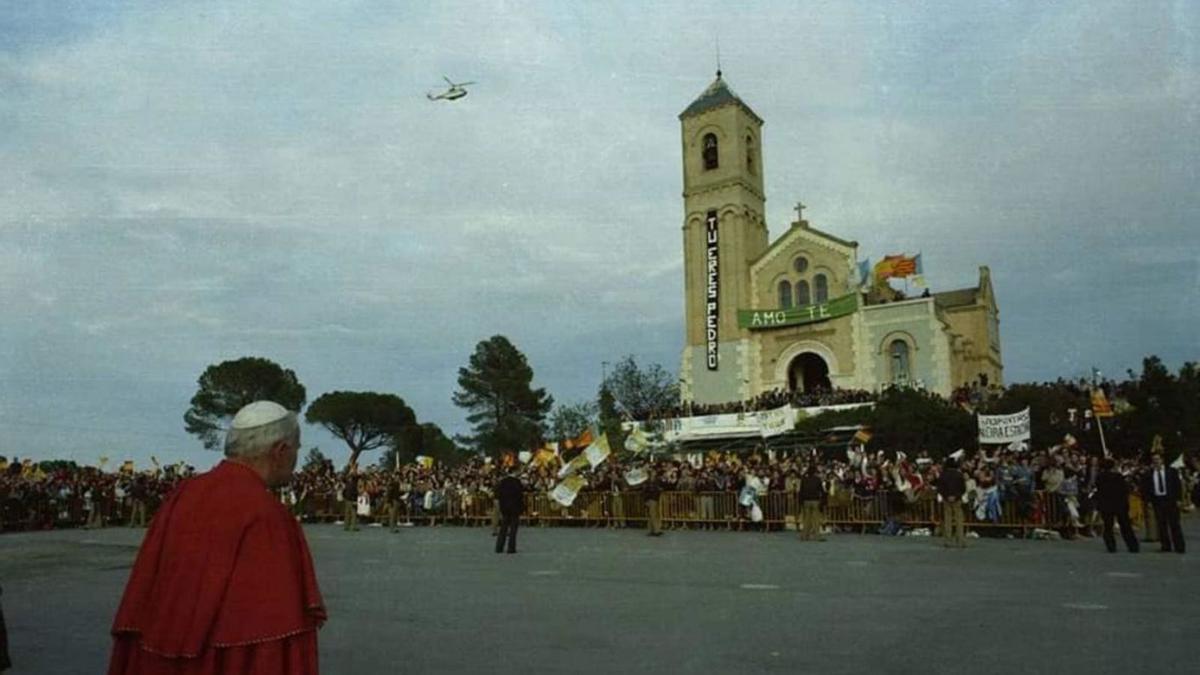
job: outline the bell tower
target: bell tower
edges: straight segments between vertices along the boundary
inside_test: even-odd
[[[737,309],[751,307],[750,267],[769,246],[764,210],[763,152],[761,138],[762,119],[730,89],[718,69],[716,78],[680,115],[682,139],[684,220],[683,227],[686,337],[681,366],[681,392],[684,400],[705,404],[744,400],[750,396],[750,332],[737,326]]]

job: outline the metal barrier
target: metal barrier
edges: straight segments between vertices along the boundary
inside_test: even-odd
[[[563,506],[544,493],[526,493],[522,522],[525,526],[601,526],[610,527],[643,526],[648,518],[643,494],[636,492],[580,492],[571,506]],[[845,492],[833,494],[821,510],[824,524],[865,532],[893,521],[907,527],[939,527],[943,509],[933,493],[926,491],[911,502],[898,493],[877,493],[864,497]],[[662,492],[658,500],[665,528],[743,529],[750,523],[749,509],[739,506],[735,492]],[[1003,501],[998,521],[975,518],[974,510],[967,507],[965,524],[972,528],[1002,528],[1026,531],[1036,528],[1057,528],[1069,526],[1064,501],[1057,495],[1033,493],[1025,503]],[[443,523],[470,526],[490,526],[496,517],[493,497],[482,492],[450,496],[440,510],[430,513],[416,504],[401,500],[398,520],[415,524]],[[762,528],[768,530],[793,529],[799,521],[801,505],[795,493],[777,491],[758,496],[757,503],[763,513]],[[327,522],[341,518],[342,513],[334,495],[309,495],[300,512],[306,521]],[[370,516],[360,516],[361,522],[380,521],[387,523],[390,515],[385,501],[377,500]]]
[[[528,526],[643,527],[648,518],[643,493],[636,491],[619,492],[581,492],[570,506],[562,506],[544,493],[526,493],[522,523]],[[897,493],[878,493],[864,497],[843,491],[830,496],[822,511],[823,523],[866,533],[892,520],[904,526],[937,528],[943,511],[933,492],[924,491],[912,502]],[[665,528],[743,529],[750,524],[749,509],[739,506],[735,492],[662,492],[658,500]],[[974,511],[968,508],[964,523],[971,528],[1003,528],[1025,532],[1035,528],[1060,529],[1071,525],[1065,499],[1059,494],[1032,493],[1025,501],[1003,501],[998,521],[976,519]],[[494,499],[487,492],[450,493],[440,509],[426,512],[419,500],[399,500],[397,520],[414,524],[450,524],[468,526],[489,526],[496,518]],[[81,500],[55,506],[53,514],[46,513],[43,525],[35,512],[6,500],[3,525],[5,530],[81,526],[87,518]],[[801,506],[795,493],[777,491],[758,496],[757,503],[764,515],[760,527],[767,531],[794,528],[799,521]],[[308,522],[330,522],[342,518],[343,504],[334,493],[307,494],[301,504],[293,507],[294,512]],[[106,520],[114,526],[129,522],[129,499],[105,504]],[[375,499],[371,515],[359,518],[363,522],[390,522],[390,505],[382,498]],[[1136,497],[1131,500],[1131,518],[1141,526],[1142,505]],[[157,503],[150,503],[147,510],[150,518]]]

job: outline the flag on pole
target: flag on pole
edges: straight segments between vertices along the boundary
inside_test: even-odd
[[[570,476],[561,481],[551,492],[551,496],[555,501],[564,506],[571,506],[580,491],[587,483],[586,479],[581,476]]]
[[[917,273],[917,262],[915,258],[909,258],[902,255],[898,255],[893,263],[892,270],[893,276],[901,278],[911,276]]]
[[[581,453],[569,462],[563,465],[558,471],[557,476],[560,479],[575,473],[581,470],[589,465],[589,461],[586,453]]]
[[[1108,401],[1102,389],[1098,388],[1092,390],[1091,395],[1091,403],[1094,414],[1097,418],[1113,417],[1114,413],[1111,405]]]
[[[611,453],[606,434],[601,434],[598,439],[587,447],[583,454],[586,457],[592,468],[594,468],[603,462]]]
[[[869,258],[867,258],[857,264],[857,288],[868,288],[871,281],[871,266]]]
[[[918,253],[914,259],[915,265],[915,269],[911,280],[914,286],[921,288],[926,288],[926,283],[923,269],[922,258],[922,254]]]
[[[645,432],[639,427],[635,427],[626,438],[624,446],[626,450],[634,454],[639,454],[645,451],[649,445],[649,439]]]
[[[586,448],[593,443],[594,437],[591,429],[587,428],[580,435],[575,438],[563,441],[561,451]]]
[[[909,258],[902,254],[896,254],[883,257],[874,267],[875,282],[881,282],[889,278],[905,278],[919,273],[919,257]]]
[[[532,460],[535,466],[539,467],[543,467],[553,462],[557,457],[555,452],[546,447],[544,447],[537,451]]]
[[[869,442],[872,437],[872,433],[866,429],[859,429],[854,435],[853,440],[858,442],[861,444],[865,444]]]

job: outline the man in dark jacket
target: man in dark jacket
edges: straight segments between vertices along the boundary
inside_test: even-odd
[[[496,493],[500,516],[500,521],[495,548],[495,553],[500,553],[505,550],[510,554],[516,554],[516,539],[517,531],[524,504],[523,497],[524,488],[520,480],[515,474],[515,469],[510,468],[504,477],[497,484]]]
[[[966,544],[962,498],[966,489],[965,479],[957,467],[957,460],[947,459],[945,466],[937,480],[935,486],[943,501],[943,528],[944,546],[965,548]]]
[[[1105,459],[1101,464],[1101,470],[1095,480],[1096,493],[1095,498],[1096,507],[1100,513],[1103,521],[1103,538],[1107,549],[1111,554],[1117,551],[1113,528],[1114,518],[1120,528],[1127,550],[1135,553],[1139,551],[1139,544],[1128,515],[1129,495],[1129,486],[1124,476],[1115,470],[1115,462],[1111,459]]]
[[[1153,505],[1158,527],[1158,536],[1163,552],[1174,552],[1182,554],[1186,551],[1180,520],[1179,505],[1183,491],[1181,479],[1178,470],[1164,465],[1162,454],[1155,454],[1152,459],[1152,465],[1143,485],[1143,493]]]
[[[821,520],[821,504],[826,494],[823,483],[817,472],[816,466],[810,464],[800,482],[798,493],[801,506],[801,528],[800,539],[807,541],[824,541],[824,537],[820,534]]]

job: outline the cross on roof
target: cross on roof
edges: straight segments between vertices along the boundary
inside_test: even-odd
[[[797,221],[803,221],[802,212],[807,206],[802,203],[798,201],[794,208],[797,212]]]

